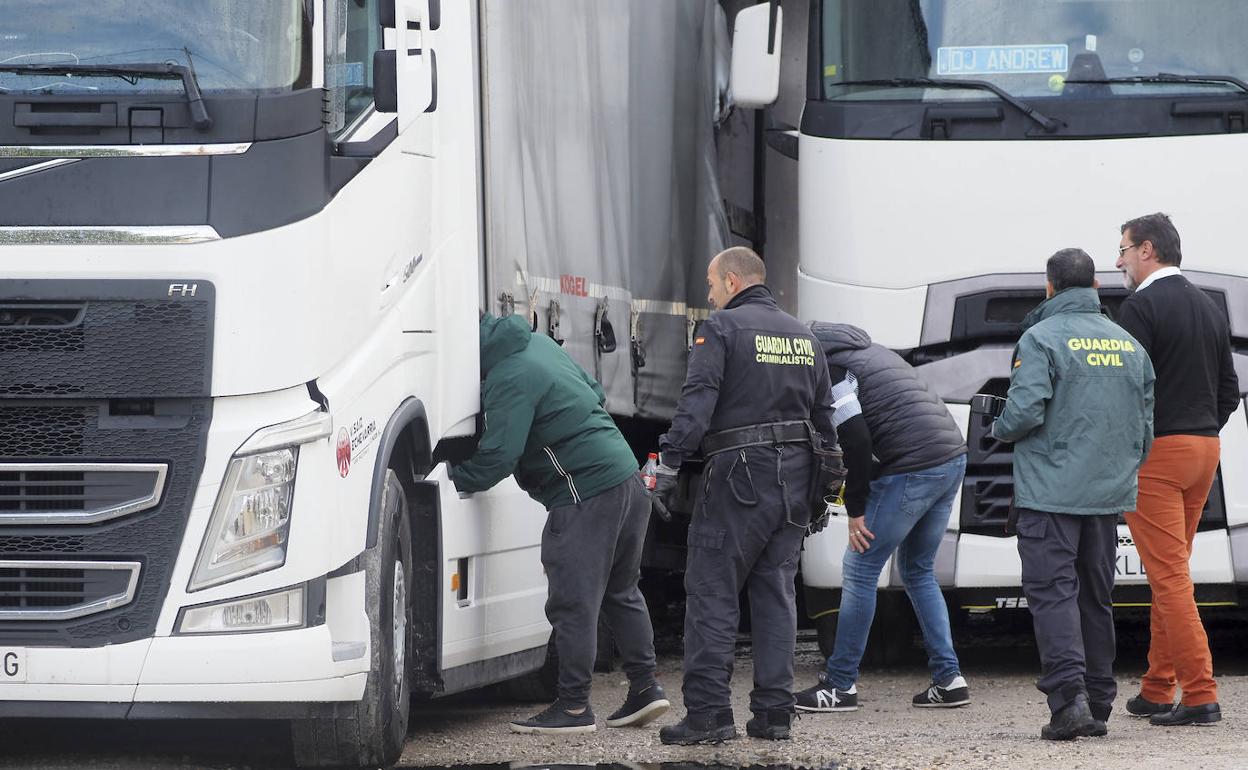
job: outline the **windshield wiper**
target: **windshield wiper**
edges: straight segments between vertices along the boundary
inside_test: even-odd
[[[964,89],[989,91],[1006,103],[1013,107],[1038,124],[1047,133],[1054,133],[1062,124],[1058,121],[1045,116],[1029,105],[989,81],[921,78],[894,78],[873,80],[854,80],[831,84],[839,86],[853,86],[858,85],[888,87],[922,87],[944,89]]]
[[[1070,84],[1086,84],[1101,85],[1124,84],[1189,84],[1230,85],[1234,86],[1242,92],[1248,95],[1248,83],[1232,76],[1222,75],[1182,75],[1170,73],[1158,73],[1154,75],[1116,77],[1095,79],[1069,79],[1064,82]]]
[[[0,64],[0,72],[27,73],[39,73],[55,75],[95,75],[116,76],[133,83],[140,77],[181,80],[194,126],[201,131],[211,128],[213,121],[208,112],[194,72],[190,66],[174,63],[158,63],[100,64],[55,63]]]

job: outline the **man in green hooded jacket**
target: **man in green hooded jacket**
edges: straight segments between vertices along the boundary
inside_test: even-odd
[[[514,315],[503,318],[482,314],[480,337],[484,431],[474,457],[452,469],[451,478],[460,493],[483,492],[512,474],[520,486],[549,510],[541,545],[541,558],[548,580],[547,618],[551,621],[559,666],[558,701],[532,718],[510,723],[515,732],[549,734],[591,732],[597,728],[589,699],[600,611],[612,633],[631,686],[625,703],[606,720],[609,727],[644,724],[662,715],[671,706],[656,679],[652,628],[646,603],[638,587],[640,565],[651,505],[631,449],[603,406],[606,398],[600,386],[548,336],[532,333],[524,319]]]
[[[1117,690],[1112,670],[1116,647],[1111,598],[1115,569],[1118,515],[1136,507],[1136,474],[1151,445],[1154,370],[1141,343],[1102,314],[1092,259],[1080,249],[1063,249],[1049,259],[1046,268],[1048,298],[1024,319],[1025,331],[1016,347],[1007,402],[991,433],[995,438],[1014,442],[1015,505],[1023,588],[1033,620],[1043,671],[1037,687],[1046,694],[1052,717],[1041,733],[1044,739],[1067,740],[1080,736],[1103,735]]]

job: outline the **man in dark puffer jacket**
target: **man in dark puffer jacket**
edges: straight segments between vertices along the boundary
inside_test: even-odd
[[[951,707],[969,704],[969,690],[954,652],[947,608],[934,574],[934,563],[966,466],[966,445],[962,433],[942,402],[897,353],[872,342],[865,331],[847,324],[813,323],[811,329],[824,350],[833,384],[834,418],[849,473],[845,501],[849,519],[849,545],[843,561],[843,587],[835,648],[818,683],[796,695],[796,709],[811,712],[833,712],[857,710],[856,678],[875,610],[878,574],[895,550],[905,589],[918,615],[929,657],[932,685],[912,700],[916,707]],[[873,453],[879,462],[878,472],[873,470]]]

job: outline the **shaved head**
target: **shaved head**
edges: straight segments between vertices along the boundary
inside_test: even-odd
[[[766,276],[766,271],[763,261],[753,250],[745,247],[733,247],[719,253],[711,260],[707,270],[708,302],[712,308],[724,308],[731,299],[746,288],[764,283]]]
[[[764,283],[766,279],[766,270],[764,262],[752,249],[741,246],[736,246],[725,250],[716,255],[712,261],[720,280],[725,279],[729,273],[733,273],[747,285]]]

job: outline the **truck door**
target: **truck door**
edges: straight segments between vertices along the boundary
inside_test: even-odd
[[[441,622],[440,651],[442,671],[535,648],[545,648],[551,628],[545,617],[546,579],[540,560],[540,540],[546,517],[545,508],[530,498],[509,478],[488,491],[461,497],[449,480],[446,464],[439,464],[425,480],[437,484],[440,507],[440,618]]]

